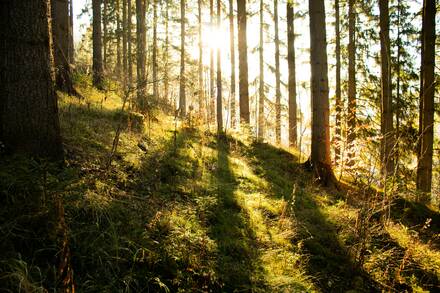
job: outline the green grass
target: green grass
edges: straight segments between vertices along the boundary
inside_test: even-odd
[[[0,288],[11,291],[41,292],[59,287],[56,278],[56,255],[59,251],[53,200],[55,195],[60,195],[64,204],[71,259],[77,292],[336,292],[413,291],[432,290],[439,286],[439,265],[438,212],[404,199],[398,200],[392,210],[392,220],[383,228],[374,216],[366,225],[366,230],[360,230],[362,205],[347,199],[347,192],[319,186],[311,174],[302,167],[294,150],[279,149],[268,144],[255,142],[249,135],[239,134],[218,137],[180,121],[176,130],[173,118],[157,111],[157,120],[150,125],[142,122],[142,115],[120,110],[122,100],[115,92],[104,94],[93,89],[87,79],[78,78],[78,89],[85,99],[60,95],[60,114],[66,161],[64,168],[26,158],[1,158],[0,204],[5,207],[0,211]],[[118,150],[109,169],[105,168],[119,122],[123,126]],[[431,217],[430,228],[423,224]],[[358,261],[362,251],[363,261]]]

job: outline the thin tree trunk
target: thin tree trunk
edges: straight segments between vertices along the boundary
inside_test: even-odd
[[[423,7],[423,25],[422,39],[423,53],[421,79],[422,89],[421,101],[422,106],[419,115],[422,116],[422,124],[419,125],[421,136],[420,151],[418,159],[417,174],[417,189],[423,192],[430,193],[432,184],[433,141],[434,127],[434,104],[435,82],[435,76],[434,72],[435,66],[435,41],[436,37],[435,30],[435,24],[436,4],[434,0],[424,0]],[[421,201],[430,201],[427,197]]]
[[[348,104],[347,123],[348,129],[347,142],[349,149],[348,155],[350,160],[348,166],[354,164],[352,160],[355,155],[354,146],[354,141],[356,137],[355,131],[356,125],[356,64],[355,55],[356,51],[355,36],[355,0],[349,0],[349,30],[348,59]]]
[[[145,19],[146,15],[146,8],[144,0],[136,0],[136,14],[137,20],[136,24],[137,40],[137,99],[139,110],[146,111],[146,73],[146,59],[145,55],[146,49],[146,23]]]
[[[296,84],[296,67],[295,44],[294,13],[294,4],[287,2],[287,28],[288,50],[288,62],[289,78],[288,82],[289,96],[289,102],[288,100],[289,108],[289,147],[296,147],[297,143],[297,106],[296,97],[297,93]]]
[[[265,101],[265,90],[264,67],[264,0],[260,0],[259,15],[260,19],[259,38],[259,89],[258,124],[258,139],[263,140],[265,135],[265,117],[264,113]]]
[[[127,31],[127,23],[128,25],[127,18],[127,0],[123,0],[122,3],[122,7],[123,11],[122,16],[122,32],[123,30],[122,37],[122,55],[123,75],[123,81],[124,89],[127,85],[128,75],[128,64],[127,51],[128,47],[127,36],[128,36]]]
[[[102,40],[101,17],[101,0],[92,0],[93,14],[93,85],[99,89],[103,89],[103,69],[102,46]]]
[[[73,23],[74,25],[73,6],[73,0],[69,0],[69,63],[74,65],[75,61],[74,42],[74,36],[73,29],[74,31]]]
[[[240,103],[240,122],[249,125],[250,121],[249,105],[248,70],[247,43],[247,21],[246,0],[237,0],[238,37],[239,61],[239,81]]]
[[[199,118],[203,117],[204,105],[204,91],[203,70],[203,50],[202,29],[202,0],[198,0],[198,24],[199,52],[198,73],[198,90]]]
[[[67,93],[72,94],[74,93],[73,84],[72,84],[69,60],[70,33],[69,26],[69,5],[68,0],[54,0],[52,3],[52,25],[53,31],[54,53],[55,68],[57,88]]]
[[[8,151],[28,154],[35,156],[47,157],[58,160],[63,158],[63,152],[60,133],[57,102],[54,86],[55,81],[52,45],[51,8],[49,0],[32,1],[0,1],[0,10],[0,51],[2,55],[0,59],[0,141],[4,143]]]
[[[216,119],[214,118],[215,108],[215,69],[214,54],[214,50],[211,45],[210,52],[210,120]],[[210,24],[211,30],[214,26],[215,21],[214,18],[214,0],[210,0]]]
[[[401,27],[400,29],[401,21],[401,11],[400,0],[398,0],[397,3],[398,16],[397,33],[397,66],[396,95],[395,106],[396,120],[395,139],[396,137],[395,152],[394,158],[395,158],[396,173],[398,174],[399,158],[399,150],[400,130],[401,108],[400,94],[401,68]]]
[[[222,110],[223,112],[222,105],[222,80],[221,59],[221,49],[219,46],[217,49],[217,129],[218,133],[219,133],[223,132],[223,116]],[[217,26],[218,30],[220,30],[221,24],[221,0],[217,0]]]
[[[335,135],[334,139],[335,145],[335,164],[338,165],[341,157],[341,151],[342,129],[342,107],[343,107],[341,91],[341,55],[340,32],[340,7],[339,0],[335,0],[335,32],[336,46],[335,50],[336,64],[336,85],[335,94],[336,106],[335,129]]]
[[[180,4],[181,12],[181,44],[180,73],[180,78],[179,101],[180,116],[185,118],[186,114],[186,92],[185,85],[186,87],[185,66],[185,39],[186,35],[185,28],[185,4],[186,6],[185,0],[181,0]]]
[[[230,50],[231,68],[230,95],[231,103],[230,105],[231,127],[234,128],[236,127],[236,75],[235,66],[236,68],[235,59],[235,48],[234,25],[234,11],[233,0],[229,0],[229,14],[230,36]]]
[[[153,70],[153,97],[157,100],[159,96],[158,81],[158,70],[157,49],[157,23],[158,19],[157,14],[157,0],[153,0],[153,48],[152,52]]]
[[[276,92],[275,111],[276,125],[275,129],[276,137],[276,143],[279,144],[281,143],[281,91],[280,68],[280,56],[279,33],[278,9],[278,0],[274,0],[274,20],[275,38],[274,43],[275,41],[275,75],[276,81],[275,79]]]
[[[165,39],[164,60],[165,58],[164,67],[164,91],[165,99],[171,103],[170,99],[169,98],[169,76],[168,74],[169,66],[168,62],[169,58],[169,0],[166,0],[165,23]]]
[[[127,0],[127,50],[128,64],[127,69],[128,73],[127,74],[128,84],[131,88],[133,81],[133,64],[132,43],[132,0]]]
[[[329,98],[328,75],[326,29],[324,0],[309,0],[310,26],[310,40],[311,86],[312,108],[312,135],[311,160],[316,174],[323,183],[326,184],[333,179],[333,175],[331,167],[330,148],[329,110]]]
[[[115,72],[119,80],[121,77],[121,25],[120,0],[116,0],[116,21],[117,25],[116,34],[117,42],[116,55],[116,65]]]
[[[391,82],[391,61],[389,30],[389,13],[388,0],[379,0],[380,22],[381,56],[381,105],[382,109],[381,118],[381,132],[382,136],[381,145],[381,154],[382,172],[385,176],[385,178],[392,173],[394,168],[393,164],[392,151],[394,142],[393,135],[393,120]]]
[[[103,0],[103,13],[102,17],[103,23],[103,61],[104,65],[105,73],[107,73],[107,63],[108,53],[107,49],[108,39],[108,13],[109,15],[108,8],[108,0]]]

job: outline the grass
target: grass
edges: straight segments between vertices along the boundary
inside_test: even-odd
[[[367,224],[367,233],[360,234],[359,224],[363,207],[348,199],[346,192],[320,187],[298,161],[299,153],[257,142],[247,135],[215,135],[180,120],[176,129],[173,118],[159,111],[152,124],[142,123],[142,115],[127,111],[121,112],[121,98],[114,92],[105,94],[92,89],[88,80],[78,77],[78,89],[85,99],[60,95],[60,116],[67,163],[62,167],[26,158],[1,158],[0,177],[0,202],[4,207],[0,213],[0,288],[9,291],[41,292],[59,289],[56,257],[60,252],[56,223],[54,198],[61,197],[65,210],[70,262],[77,292],[322,292],[428,291],[438,289],[440,276],[438,226],[438,212],[404,199],[397,200],[392,210],[392,219],[383,229],[374,217]],[[105,169],[116,130],[121,122],[123,126],[118,150],[110,167]]]

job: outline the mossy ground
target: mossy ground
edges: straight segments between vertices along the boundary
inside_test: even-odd
[[[410,291],[435,290],[439,285],[440,272],[439,229],[439,212],[402,199],[396,202],[391,221],[383,228],[373,216],[368,226],[368,234],[360,234],[359,224],[362,207],[347,199],[346,191],[320,187],[298,161],[298,153],[255,141],[248,136],[235,133],[218,136],[185,121],[174,122],[174,118],[163,113],[157,113],[155,122],[144,126],[129,123],[131,115],[120,112],[121,100],[117,93],[105,94],[97,92],[83,80],[79,86],[85,100],[62,95],[60,101],[60,116],[67,163],[62,168],[26,159],[2,158],[1,177],[1,200],[5,207],[0,213],[1,248],[0,287],[10,291],[43,292],[43,288],[54,288],[58,285],[52,276],[56,268],[53,259],[47,256],[56,254],[53,236],[45,236],[50,229],[51,211],[47,203],[53,195],[61,195],[63,200],[76,287],[78,292],[337,292]],[[110,168],[105,168],[116,130],[121,121],[124,125],[117,153]],[[428,218],[432,219],[430,227],[423,226]],[[359,261],[359,251],[363,253],[363,261]],[[17,203],[24,204],[18,210]]]

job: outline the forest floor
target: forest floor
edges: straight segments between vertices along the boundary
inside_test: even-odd
[[[29,201],[29,194],[43,194],[45,200],[53,195],[61,195],[65,210],[65,220],[75,285],[78,292],[316,292],[435,291],[440,286],[440,215],[438,211],[398,197],[391,208],[391,220],[385,225],[381,224],[377,213],[370,211],[371,205],[361,204],[355,187],[335,189],[320,186],[299,161],[297,152],[258,142],[249,136],[233,132],[219,136],[189,121],[175,122],[173,117],[157,111],[150,123],[138,124],[139,117],[120,112],[121,100],[115,93],[97,93],[84,79],[77,84],[85,100],[62,95],[60,103],[60,115],[67,163],[61,170],[56,166],[14,159],[2,159],[0,192],[6,208],[0,213],[0,288],[14,292],[18,289],[40,292],[43,287],[59,286],[49,275],[57,270],[51,260],[44,257],[48,250],[56,251],[53,238],[42,235],[41,219],[50,218],[51,209],[36,213],[34,207],[11,208],[19,203]],[[106,167],[118,124],[123,126],[117,152],[110,167]]]

